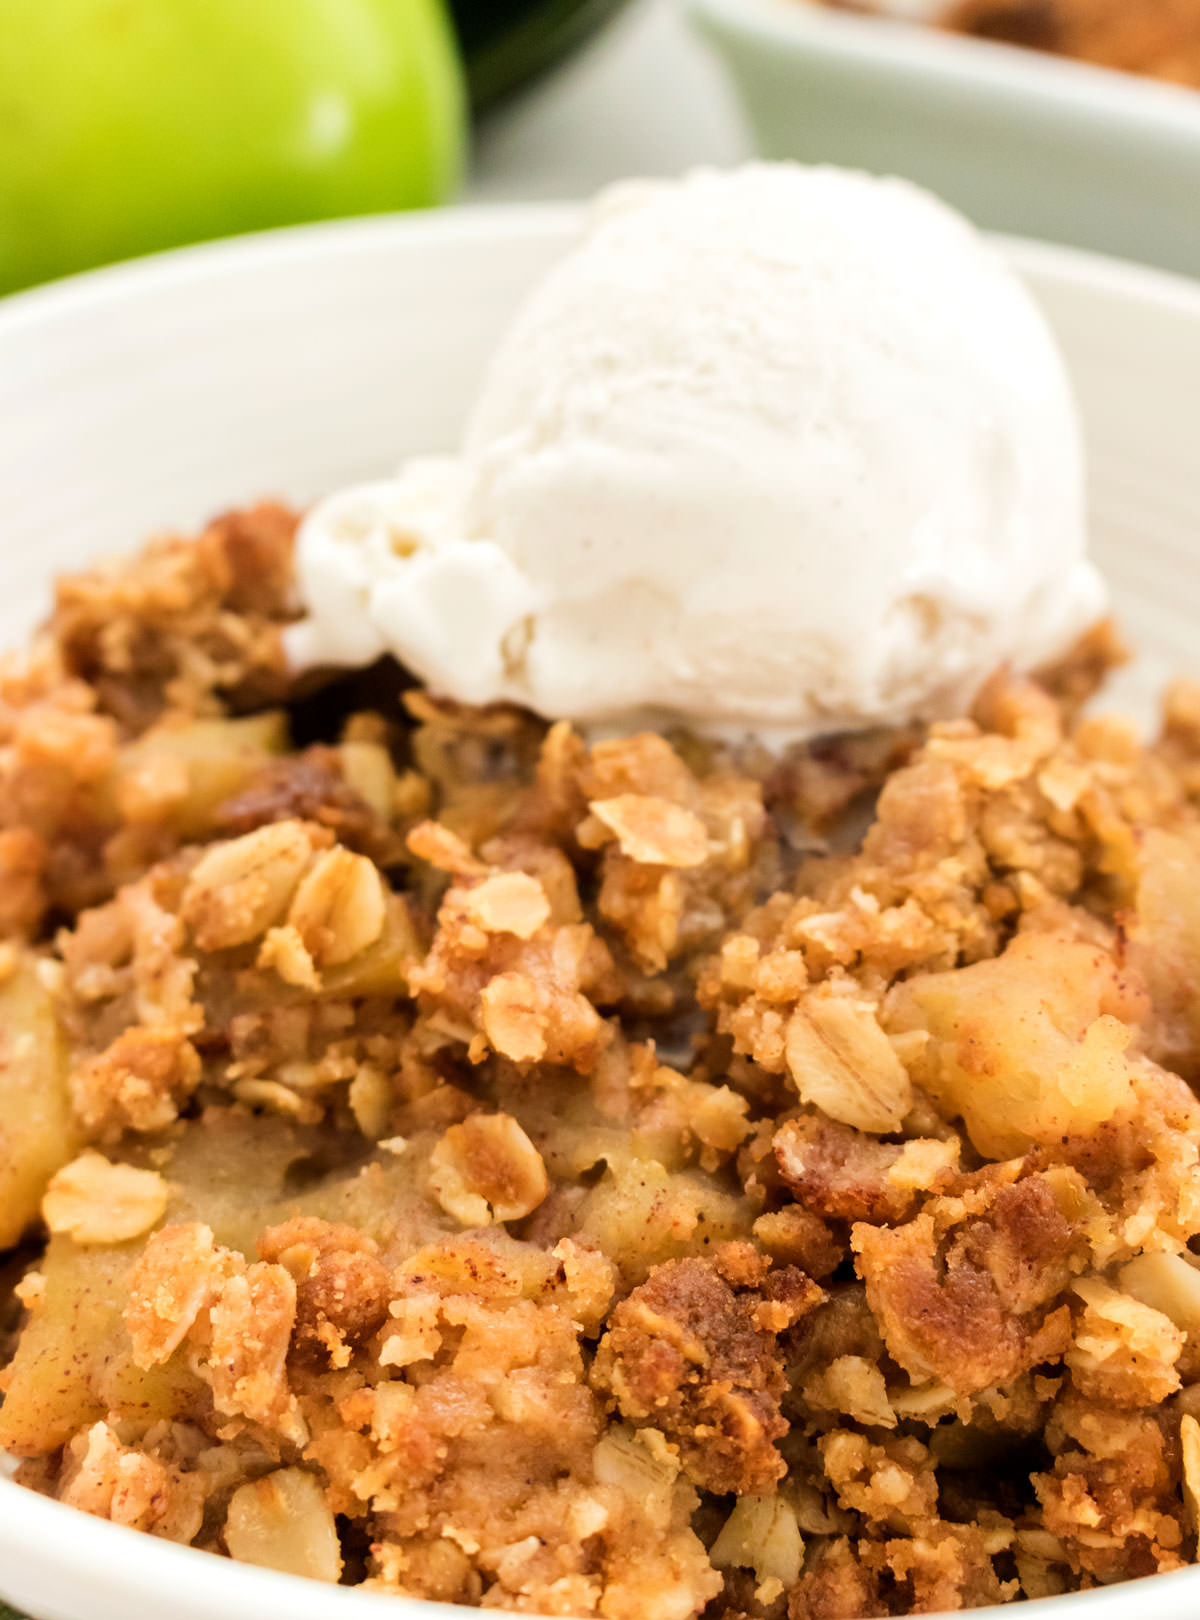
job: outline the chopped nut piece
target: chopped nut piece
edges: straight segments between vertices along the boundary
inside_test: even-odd
[[[341,1576],[342,1558],[334,1517],[318,1479],[308,1470],[289,1466],[238,1488],[230,1500],[223,1535],[230,1554],[238,1561],[334,1584]]]
[[[957,1169],[962,1146],[956,1137],[945,1141],[934,1139],[916,1138],[904,1143],[898,1156],[885,1172],[885,1179],[896,1189],[912,1192],[932,1191],[944,1184],[950,1173]]]
[[[876,1134],[898,1131],[912,1103],[912,1084],[870,1005],[844,996],[815,993],[807,995],[788,1022],[786,1040],[787,1065],[802,1099],[816,1105],[836,1121]]]
[[[114,1163],[89,1149],[53,1176],[42,1201],[42,1214],[52,1233],[67,1233],[80,1245],[122,1243],[147,1232],[164,1214],[168,1197],[166,1182],[157,1172]]]
[[[670,1520],[680,1470],[679,1457],[652,1443],[657,1431],[649,1429],[634,1431],[623,1426],[613,1426],[596,1445],[593,1463],[596,1478],[599,1484],[617,1489],[640,1503],[649,1523],[656,1529],[665,1530]]]
[[[1139,1255],[1120,1269],[1119,1278],[1122,1288],[1140,1302],[1164,1314],[1195,1343],[1200,1342],[1200,1270],[1180,1255],[1160,1251]]]
[[[317,857],[297,888],[288,915],[288,924],[296,930],[317,967],[332,967],[348,961],[375,942],[382,933],[387,909],[382,878],[373,862],[338,845]]]
[[[350,1083],[348,1097],[351,1110],[362,1134],[370,1140],[379,1142],[387,1129],[394,1100],[393,1090],[386,1075],[372,1064],[364,1064]],[[389,1144],[380,1142],[383,1147]]]
[[[283,821],[267,825],[209,849],[193,869],[182,899],[181,914],[202,950],[222,950],[252,941],[282,919],[319,842],[328,842],[328,834],[298,821]]]
[[[890,1429],[896,1426],[897,1418],[888,1397],[884,1378],[878,1366],[860,1356],[845,1355],[836,1358],[824,1369],[817,1372],[804,1386],[804,1397],[816,1408],[843,1413],[866,1425]]]
[[[441,1206],[467,1226],[520,1219],[534,1211],[547,1195],[549,1183],[542,1157],[514,1118],[506,1114],[473,1114],[460,1124],[450,1127],[435,1148],[430,1163],[430,1185]]]
[[[696,867],[704,863],[708,854],[708,838],[703,822],[692,812],[668,800],[651,795],[623,794],[612,798],[591,801],[589,809],[616,837],[622,853],[636,862],[682,868]]]
[[[436,868],[452,875],[471,876],[485,875],[487,866],[474,855],[465,841],[442,823],[434,821],[424,821],[410,831],[407,837],[407,844],[412,853]]]
[[[257,965],[263,969],[274,969],[284,982],[298,988],[314,991],[320,988],[320,976],[299,932],[294,923],[269,929],[258,952]]]
[[[342,743],[338,751],[346,784],[362,798],[376,816],[385,822],[391,817],[396,789],[396,774],[386,748],[381,743],[348,740]]]
[[[1082,1390],[1091,1397],[1121,1406],[1136,1406],[1163,1401],[1179,1387],[1180,1379],[1176,1366],[1185,1338],[1168,1316],[1113,1288],[1098,1277],[1087,1277],[1075,1283],[1075,1292],[1086,1302],[1082,1320],[1065,1358]]]
[[[785,1589],[790,1589],[799,1578],[805,1550],[795,1511],[781,1494],[769,1497],[745,1496],[738,1499],[710,1551],[711,1560],[717,1568],[737,1567],[753,1570],[760,1582],[775,1580]]]
[[[546,923],[550,915],[550,905],[544,889],[538,881],[522,872],[497,873],[466,894],[465,906],[470,919],[487,932],[512,934],[522,939],[529,939]]]
[[[481,997],[481,1014],[484,1031],[495,1050],[517,1062],[536,1061],[545,1054],[548,1019],[542,1007],[536,984],[525,974],[509,972],[495,976],[485,988]]]

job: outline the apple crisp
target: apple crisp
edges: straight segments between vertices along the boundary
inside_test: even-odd
[[[594,742],[511,707],[468,709],[413,686],[392,664],[323,681],[288,677],[280,635],[295,613],[291,514],[263,505],[59,585],[55,614],[25,660],[0,678],[0,1322],[5,1360],[0,1436],[27,1486],[121,1525],[310,1578],[518,1612],[628,1620],[852,1620],[967,1608],[1171,1571],[1195,1560],[1200,1469],[1200,689],[1173,688],[1155,741],[1082,707],[1120,650],[1103,627],[1037,681],[996,674],[968,720],[799,746],[782,755],[648,734]]]

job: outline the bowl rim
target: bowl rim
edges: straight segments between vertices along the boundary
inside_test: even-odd
[[[1007,102],[1019,99],[1027,115],[1031,99],[1043,121],[1066,129],[1084,122],[1116,141],[1135,131],[1193,143],[1200,158],[1200,93],[1189,87],[1004,42],[958,34],[919,20],[834,9],[811,0],[683,0],[699,28],[727,40],[753,40],[766,46],[799,49],[846,63],[862,71],[911,76],[944,93],[965,98],[981,95]]]
[[[501,235],[555,236],[582,218],[586,204],[577,201],[538,201],[509,203],[495,202],[452,204],[444,207],[339,218],[247,232],[154,252],[78,272],[0,296],[0,344],[22,328],[164,289],[168,290],[249,268],[285,270],[293,264],[345,259],[397,241],[456,243],[465,248]]]
[[[254,269],[286,271],[291,266],[346,259],[399,245],[443,242],[467,249],[502,237],[564,241],[585,224],[590,203],[585,200],[467,203],[436,209],[339,219],[264,230],[171,249],[69,275],[0,297],[0,346],[44,324],[107,309],[143,296]],[[1104,253],[1009,232],[982,231],[1018,272],[1152,303],[1185,315],[1200,315],[1200,277]],[[819,9],[805,0],[684,0],[691,8],[736,11],[756,5],[772,12]],[[1182,92],[1195,97],[1196,133],[1200,137],[1200,92]],[[813,168],[797,160],[775,160]],[[865,20],[847,13],[854,24]],[[830,13],[837,24],[842,14]]]
[[[155,1606],[169,1593],[172,1620],[211,1620],[215,1613],[266,1620],[422,1620],[463,1614],[457,1605],[340,1587],[235,1562],[192,1547],[170,1543],[86,1514],[0,1477],[0,1568],[11,1568],[38,1547],[37,1561],[62,1573],[64,1588],[87,1586],[97,1599]],[[0,299],[0,365],[7,341],[27,338],[60,320],[104,312],[154,291],[178,289],[254,267],[268,271],[431,241],[459,244],[465,252],[500,236],[563,242],[585,217],[584,206],[576,203],[478,204],[415,215],[380,216],[293,227],[184,248],[92,271]],[[1200,281],[1090,252],[1011,237],[993,236],[1011,265],[1050,281],[1148,303],[1200,323]],[[1037,1612],[1050,1620],[1129,1620],[1142,1594],[1140,1581],[1037,1601]],[[1179,1617],[1200,1602],[1200,1566],[1153,1577],[1160,1602],[1173,1595]],[[728,0],[732,6],[777,6],[781,0]],[[727,0],[692,0],[693,5],[722,5]]]

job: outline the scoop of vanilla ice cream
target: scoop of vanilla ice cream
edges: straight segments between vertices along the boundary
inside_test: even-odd
[[[536,288],[495,355],[457,457],[411,463],[396,480],[333,496],[303,522],[298,543],[299,578],[310,616],[291,633],[296,662],[363,662],[388,649],[435,689],[467,702],[512,699],[548,716],[613,727],[679,720],[710,734],[753,732],[781,739],[960,711],[999,663],[1029,667],[1059,652],[1103,611],[1104,587],[1086,558],[1081,441],[1068,381],[1048,328],[1020,282],[963,218],[908,184],[829,169],[756,164],[737,171],[620,187],[599,199],[580,241]]]

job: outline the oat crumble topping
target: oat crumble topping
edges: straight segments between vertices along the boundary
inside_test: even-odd
[[[1200,690],[1175,687],[1154,742],[1079,708],[1119,650],[1105,628],[1036,682],[997,675],[969,720],[811,744],[780,757],[646,734],[593,744],[508,706],[472,710],[411,688],[387,665],[310,690],[288,681],[279,637],[293,615],[292,514],[266,504],[60,585],[55,615],[25,661],[0,675],[0,1245],[5,1246],[0,1437],[30,1488],[144,1532],[319,1579],[518,1612],[628,1620],[859,1620],[1031,1598],[1171,1570],[1195,1559],[1200,1471],[1200,953]]]

